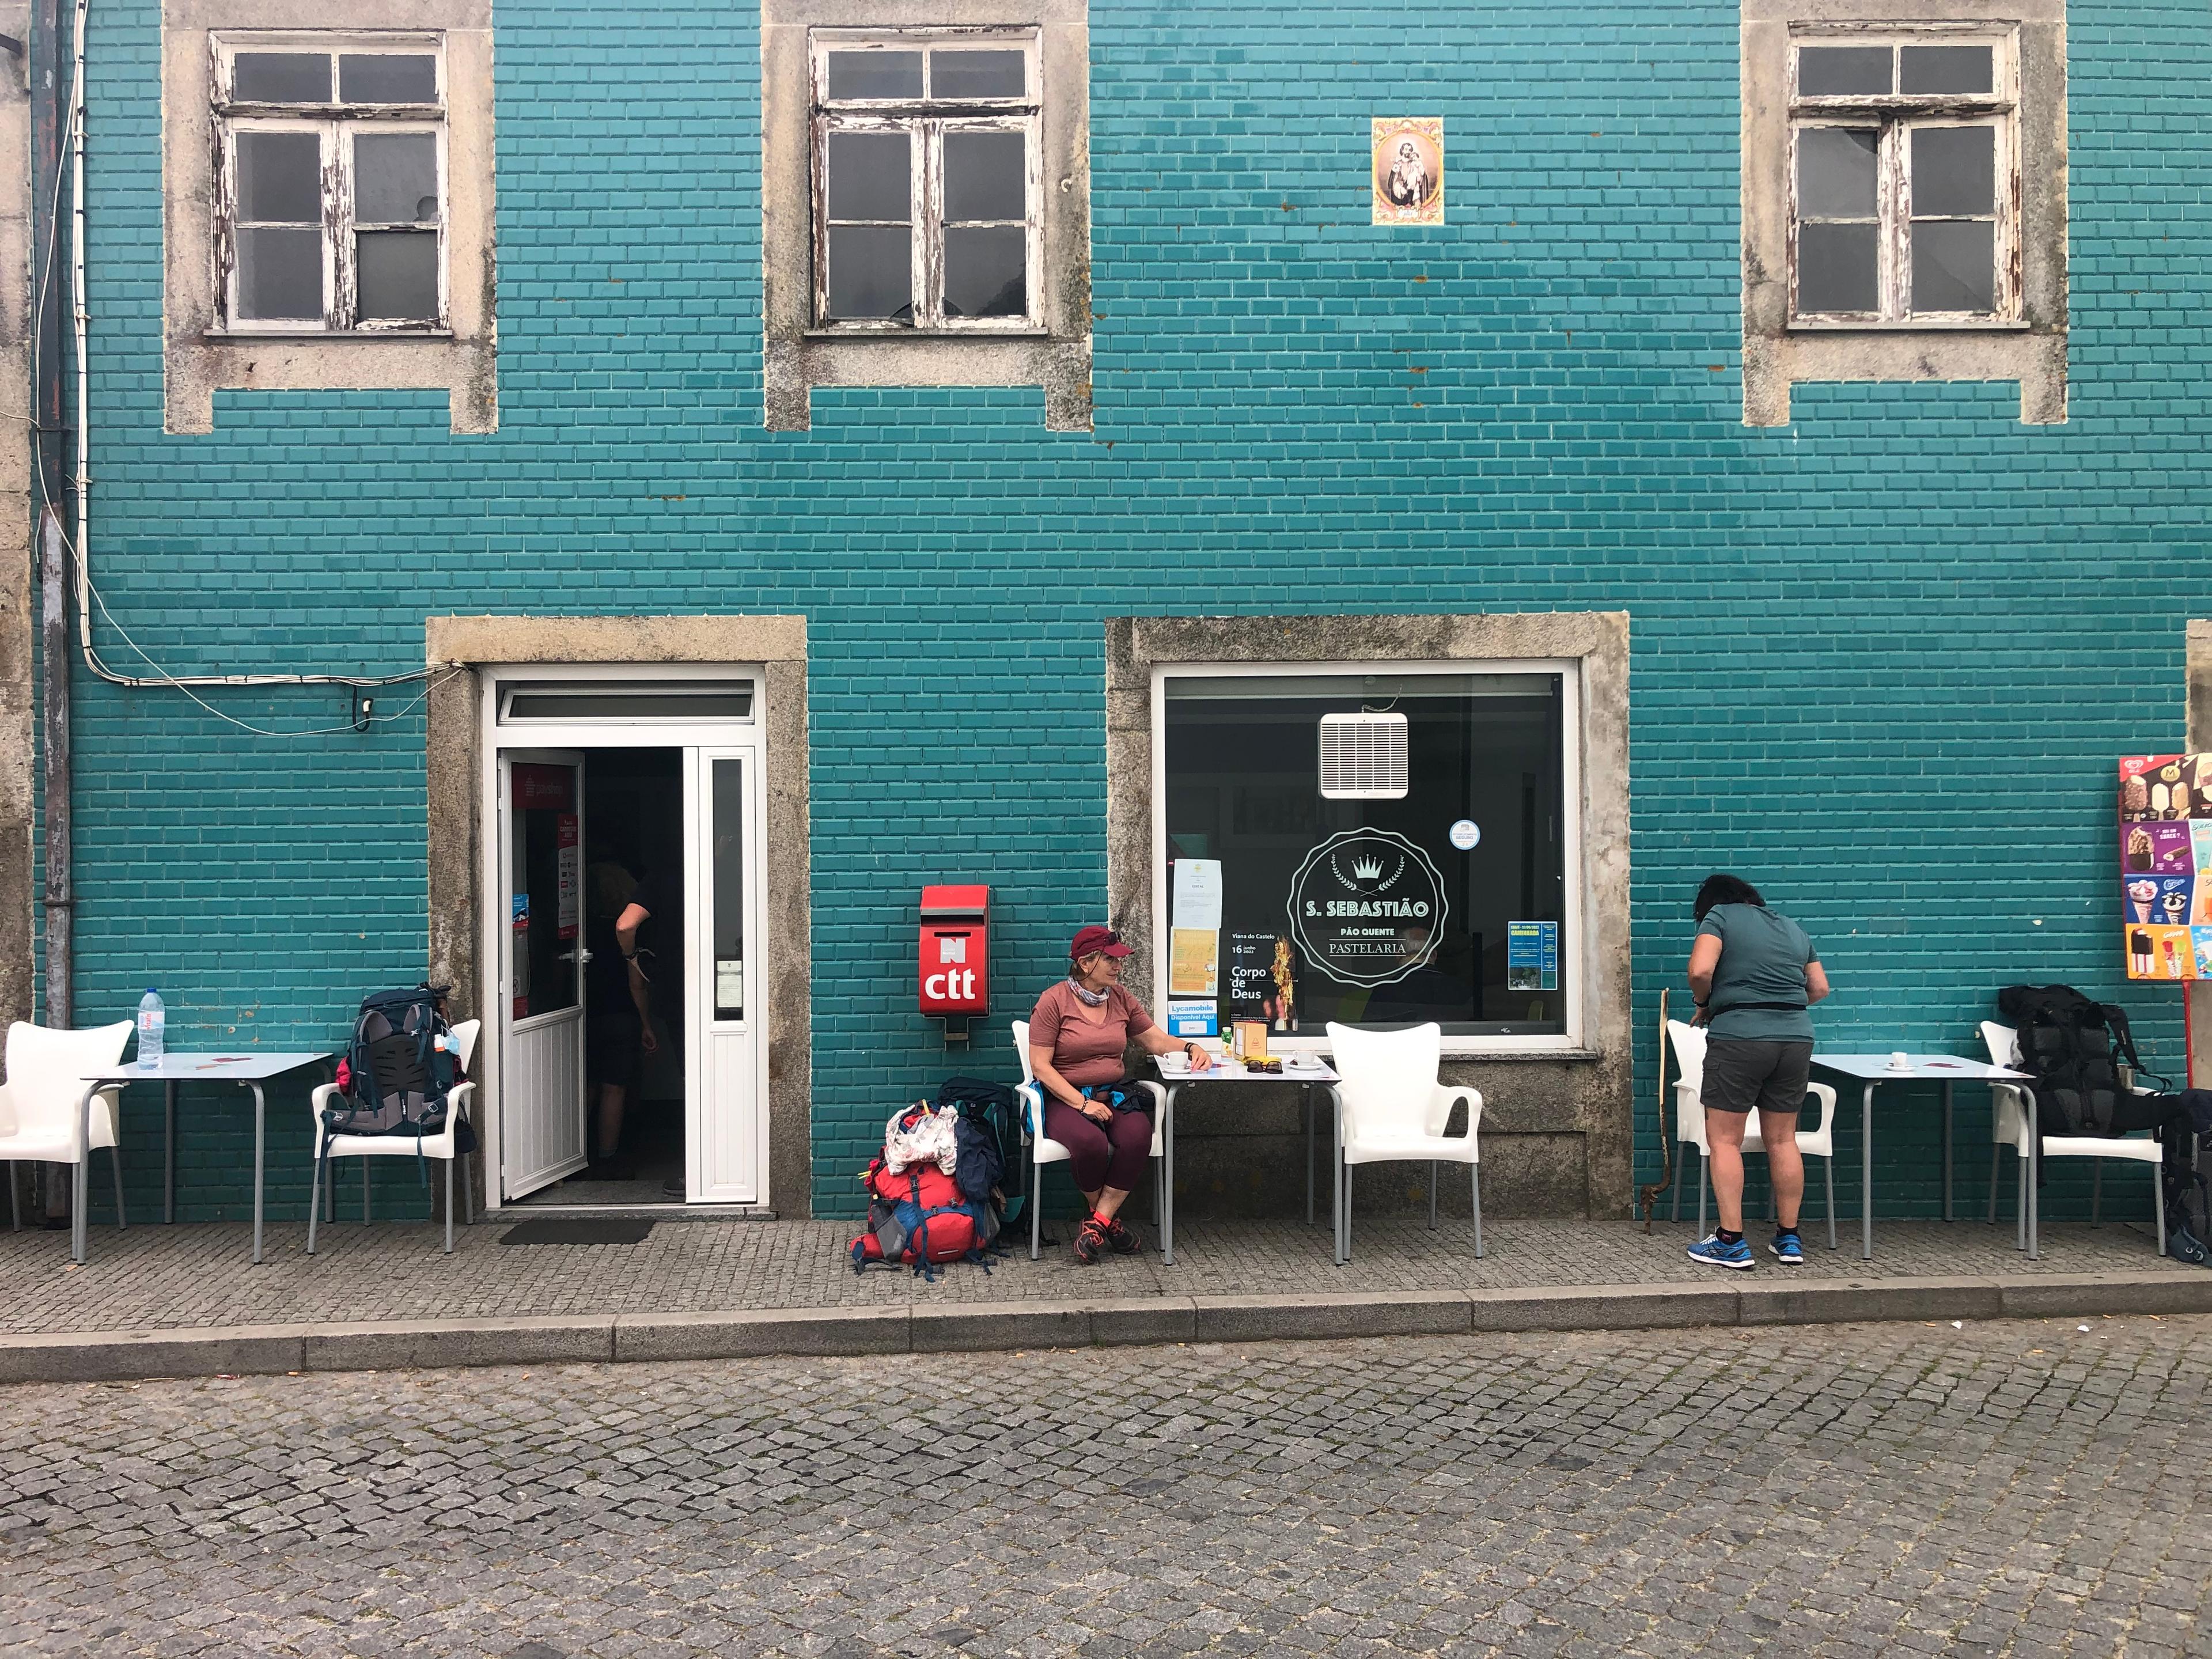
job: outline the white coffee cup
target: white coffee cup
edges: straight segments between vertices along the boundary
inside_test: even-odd
[[[1905,1072],[1911,1070],[1911,1063],[1908,1053],[1905,1051],[1893,1051],[1889,1056],[1888,1069],[1898,1072]]]

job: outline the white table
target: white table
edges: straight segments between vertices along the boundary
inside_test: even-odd
[[[1339,1075],[1324,1061],[1294,1067],[1286,1056],[1279,1073],[1252,1073],[1237,1060],[1217,1056],[1213,1067],[1202,1073],[1191,1069],[1187,1062],[1172,1066],[1164,1056],[1159,1061],[1160,1076],[1167,1091],[1160,1127],[1164,1164],[1162,1212],[1159,1222],[1164,1261],[1173,1264],[1174,1152],[1174,1117],[1176,1101],[1182,1090],[1194,1085],[1276,1084],[1303,1086],[1306,1139],[1306,1222],[1310,1226],[1315,1220],[1315,1089],[1327,1088],[1334,1102]]]
[[[91,1101],[102,1088],[157,1080],[165,1083],[164,1221],[173,1222],[174,1138],[177,1086],[179,1082],[234,1082],[252,1091],[255,1104],[252,1262],[263,1261],[265,1102],[263,1084],[284,1073],[336,1059],[328,1052],[169,1053],[152,1067],[125,1063],[82,1079],[87,1086],[80,1103],[79,1146],[88,1146]],[[73,1259],[81,1265],[87,1260],[88,1237],[87,1216],[88,1158],[79,1160],[74,1170]]]
[[[1863,1085],[1861,1100],[1863,1259],[1873,1258],[1873,1158],[1872,1113],[1876,1085],[1884,1082],[1936,1081],[1942,1085],[1943,1219],[1953,1221],[1954,1085],[1958,1082],[2010,1082],[2025,1086],[2032,1080],[2024,1073],[1978,1060],[1943,1054],[1906,1054],[1904,1066],[1893,1066],[1888,1054],[1814,1052],[1812,1066],[1860,1080]],[[2027,1177],[2031,1194],[2036,1176],[2035,1158],[2032,1153]],[[2033,1259],[2033,1200],[2031,1196],[2030,1255]],[[2034,1109],[2032,1092],[2028,1103],[2031,1122]]]

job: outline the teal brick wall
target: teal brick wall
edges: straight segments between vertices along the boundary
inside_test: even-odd
[[[2125,991],[2114,939],[2109,796],[2112,757],[2181,739],[2184,619],[2209,613],[2203,297],[2212,26],[2199,3],[2077,3],[2071,19],[2072,420],[2023,428],[2010,386],[1801,386],[1786,430],[1740,425],[1736,28],[1733,5],[1491,3],[1406,15],[1314,4],[1096,3],[1091,14],[1097,432],[1048,434],[1035,391],[823,391],[809,434],[769,434],[761,424],[757,8],[719,1],[636,7],[514,0],[497,14],[500,432],[452,436],[442,394],[219,395],[213,436],[162,435],[156,4],[118,0],[94,9],[91,46],[94,556],[107,659],[135,665],[121,630],[167,669],[396,671],[418,665],[428,612],[804,611],[811,637],[816,1205],[839,1211],[888,1107],[960,1066],[913,1010],[903,957],[924,881],[984,878],[994,884],[1003,1007],[1027,1001],[1074,927],[1103,910],[1102,618],[1129,613],[1623,609],[1632,613],[1636,1033],[1649,1173],[1657,993],[1679,981],[1696,879],[1717,866],[1749,873],[1817,937],[1839,990],[1820,1024],[1846,1045],[1966,1048],[1995,986],[2028,977],[2123,997],[2169,1067],[2181,1054],[2178,994]],[[332,1042],[362,990],[418,973],[425,937],[423,724],[417,708],[356,736],[333,696],[123,693],[79,678],[80,1008],[117,1018],[159,981],[179,1042]],[[1393,232],[1364,222],[1367,118],[1441,112],[1450,146],[1449,226]],[[246,1121],[235,1100],[187,1097],[184,1214],[241,1214]],[[1911,1109],[1883,1137],[1884,1208],[1924,1214],[1935,1202],[1933,1115]],[[301,1212],[307,1127],[297,1092],[276,1109],[276,1213]],[[1962,1194],[1984,1192],[1985,1103],[1962,1110]],[[159,1161],[148,1109],[129,1135],[142,1204]],[[1856,1146],[1847,1133],[1838,1189],[1856,1203]],[[414,1203],[411,1169],[387,1176],[392,1204]],[[2053,1185],[2052,1213],[2081,1202],[2070,1174]]]

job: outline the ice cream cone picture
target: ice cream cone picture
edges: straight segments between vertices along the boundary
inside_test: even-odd
[[[2147,878],[2129,881],[2126,889],[2130,921],[2150,922],[2157,919],[2153,913],[2160,893],[2157,881]]]

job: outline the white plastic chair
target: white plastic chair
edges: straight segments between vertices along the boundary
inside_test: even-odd
[[[2161,1169],[2163,1144],[2148,1133],[2124,1137],[2044,1135],[2040,1158],[2094,1158],[2092,1224],[2100,1224],[2103,1160],[2118,1158],[2151,1165],[2159,1254],[2163,1257],[2166,1250]],[[1994,1224],[2002,1149],[2008,1146],[2014,1151],[2018,1187],[2016,1249],[2031,1249],[2027,1164],[2033,1152],[2033,1125],[2021,1090],[2013,1084],[1992,1084],[1993,1142],[1988,1224]],[[2019,1069],[2019,1052],[2016,1030],[1999,1022],[1985,1021],[1979,1025],[1993,1065]]]
[[[1027,1180],[1027,1200],[1031,1216],[1031,1261],[1039,1258],[1041,1245],[1041,1198],[1042,1169],[1049,1164],[1069,1160],[1072,1155],[1065,1145],[1046,1136],[1043,1131],[1043,1091],[1036,1077],[1030,1054],[1029,1022],[1014,1021],[1011,1027],[1024,1078],[1016,1092],[1023,1105],[1024,1129],[1031,1148]],[[1138,1085],[1153,1095],[1152,1159],[1155,1186],[1154,1224],[1164,1214],[1164,1147],[1161,1129],[1166,1094],[1163,1085],[1139,1079]]]
[[[5,1043],[6,1081],[0,1084],[0,1160],[8,1163],[12,1223],[20,1228],[13,1165],[18,1162],[77,1164],[88,1162],[92,1150],[104,1147],[110,1152],[118,1231],[126,1226],[119,1162],[117,1096],[121,1085],[101,1089],[92,1102],[87,1142],[79,1145],[80,1112],[87,1075],[117,1066],[135,1025],[128,1020],[100,1028],[60,1030],[17,1021],[9,1025]]]
[[[1699,1237],[1705,1236],[1710,1181],[1710,1146],[1701,1091],[1708,1034],[1704,1028],[1670,1019],[1666,1029],[1680,1073],[1675,1085],[1676,1132],[1680,1144],[1697,1149],[1700,1164],[1700,1187],[1697,1226]],[[1838,1249],[1833,1188],[1833,1122],[1838,1097],[1832,1086],[1814,1080],[1807,1085],[1808,1094],[1820,1103],[1820,1118],[1814,1129],[1799,1129],[1795,1136],[1801,1156],[1824,1159],[1825,1207],[1829,1249]],[[1748,1112],[1741,1149],[1747,1154],[1765,1152],[1758,1112]],[[1682,1179],[1686,1165],[1678,1163],[1671,1218],[1680,1219]]]
[[[449,1093],[446,1127],[441,1133],[417,1139],[410,1135],[324,1135],[324,1111],[337,1103],[342,1092],[335,1082],[319,1086],[311,1094],[311,1117],[319,1150],[311,1190],[307,1255],[314,1255],[319,1199],[324,1219],[334,1218],[330,1160],[338,1158],[419,1157],[445,1162],[445,1253],[453,1252],[453,1182],[457,1128],[473,1097],[473,1081],[458,1083]],[[483,1022],[471,1019],[452,1027],[461,1069],[467,1069]],[[369,1164],[362,1165],[362,1222],[370,1220]]]
[[[1430,1227],[1435,1230],[1440,1163],[1463,1163],[1470,1169],[1475,1256],[1483,1256],[1480,1187],[1479,1126],[1484,1102],[1476,1089],[1440,1085],[1441,1027],[1434,1022],[1402,1030],[1376,1031],[1330,1023],[1326,1027],[1339,1082],[1335,1161],[1336,1266],[1348,1263],[1351,1247],[1352,1186],[1349,1166],[1369,1163],[1425,1161],[1429,1163]],[[1452,1109],[1463,1100],[1469,1109],[1466,1133],[1459,1137],[1444,1134]]]

